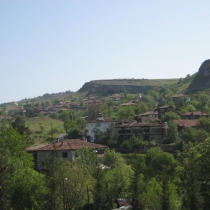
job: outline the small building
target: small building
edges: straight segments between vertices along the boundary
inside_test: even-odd
[[[134,135],[137,136],[142,136],[144,140],[155,140],[159,142],[161,142],[163,137],[163,133],[164,129],[163,130],[163,125],[156,123],[150,123],[138,122],[134,120],[130,120],[132,121],[127,121],[127,123],[124,121],[119,122],[115,124],[115,129],[119,140],[122,141],[125,139],[129,139],[130,137]]]
[[[181,118],[184,119],[199,119],[201,117],[209,117],[209,114],[204,113],[200,111],[196,111],[194,112],[188,112],[183,114]]]
[[[156,111],[148,111],[148,112],[137,115],[137,117],[145,117],[154,118],[158,119],[158,112]]]
[[[45,170],[45,166],[49,160],[53,151],[57,150],[57,157],[63,160],[67,160],[70,161],[74,160],[76,151],[77,150],[84,147],[89,148],[94,150],[99,154],[103,154],[105,149],[107,148],[107,146],[98,144],[91,143],[83,140],[75,139],[69,139],[54,143],[56,144],[51,144],[43,145],[33,146],[27,149],[28,152],[33,154],[34,158],[34,164],[35,162],[34,168],[39,171]]]
[[[96,120],[89,122],[86,123],[86,125],[85,129],[86,133],[87,141],[92,142],[100,142],[101,140],[100,135],[100,131],[106,133],[113,128],[116,121],[108,119],[104,119],[100,113],[99,116]]]
[[[178,99],[185,98],[189,99],[189,96],[184,94],[179,94],[175,95],[171,97],[173,101],[177,101]]]
[[[184,128],[189,127],[196,128],[197,126],[197,121],[192,119],[192,120],[183,119],[181,120],[174,120],[172,121],[176,123],[178,127],[178,131],[181,132]]]
[[[137,104],[135,103],[127,102],[129,103],[124,103],[119,106],[122,106],[124,107],[129,106],[137,106]]]
[[[120,101],[122,97],[121,96],[121,95],[117,93],[115,94],[114,94],[108,97],[107,100],[118,101]]]

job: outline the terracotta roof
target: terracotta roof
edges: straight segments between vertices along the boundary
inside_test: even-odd
[[[194,112],[187,112],[182,115],[187,116],[192,115],[203,116],[208,116],[208,114],[204,113],[203,113],[200,111],[196,111]]]
[[[29,151],[53,151],[56,147],[56,150],[60,151],[65,150],[76,150],[81,148],[84,147],[95,149],[102,148],[107,148],[107,146],[93,143],[77,139],[69,139],[62,141],[58,142],[53,145],[54,144],[50,144],[43,146],[38,147],[40,148],[36,148],[28,150]]]
[[[121,95],[119,94],[114,94],[110,96],[108,97],[110,98],[121,98]]]
[[[154,111],[148,111],[148,112],[140,114],[138,116],[151,115],[151,114],[154,115],[158,115],[158,112]]]
[[[141,122],[140,123],[134,122],[132,123],[123,124],[119,125],[115,125],[116,128],[125,127],[163,127],[163,125],[156,123]]]
[[[163,109],[168,108],[172,108],[172,106],[166,106],[168,105],[159,107],[155,108],[157,109]]]
[[[197,121],[195,120],[173,120],[178,126],[183,127],[196,127],[197,123]]]
[[[48,144],[39,144],[41,145],[31,146],[28,148],[27,147],[27,151],[34,151],[43,147],[47,145]]]
[[[124,103],[119,106],[128,106],[132,105],[133,106],[137,106],[137,104],[135,103],[127,102],[129,103]]]

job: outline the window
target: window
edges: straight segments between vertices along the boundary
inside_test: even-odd
[[[68,158],[68,153],[67,152],[63,152],[63,158]]]

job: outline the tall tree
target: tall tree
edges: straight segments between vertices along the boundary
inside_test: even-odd
[[[147,180],[151,180],[149,179],[154,178],[158,181],[161,182],[162,190],[162,195],[161,206],[163,210],[171,210],[173,205],[172,206],[171,197],[170,190],[173,185],[173,183],[175,176],[175,169],[177,165],[177,162],[172,155],[166,152],[164,152],[159,148],[151,148],[147,153],[145,157],[146,168],[145,175]]]
[[[144,208],[145,202],[143,199],[144,182],[143,181],[143,173],[145,169],[145,164],[144,159],[142,156],[138,156],[137,153],[134,153],[133,156],[133,160],[131,165],[133,172],[131,176],[130,177],[130,184],[128,189],[129,191],[129,197],[131,201],[131,205],[132,205],[134,210],[142,210],[146,208]]]
[[[178,129],[177,125],[172,121],[169,121],[168,123],[168,127],[169,128],[165,129],[165,131],[163,139],[163,143],[168,144],[173,143],[177,141],[179,136]]]
[[[181,164],[178,168],[178,171],[180,175],[181,180],[180,191],[181,189],[182,201],[183,201],[182,208],[188,210],[196,210],[203,209],[203,199],[201,191],[201,187],[202,183],[200,177],[201,173],[200,172],[200,166],[198,163],[198,159],[199,155],[196,151],[193,144],[184,145],[183,152],[179,154],[179,160]]]
[[[24,134],[30,135],[31,133],[31,129],[30,131],[29,127],[26,127],[25,122],[23,118],[24,117],[20,117],[20,116],[16,118],[14,122],[11,123],[12,127],[18,131],[18,133],[22,134],[26,133]]]

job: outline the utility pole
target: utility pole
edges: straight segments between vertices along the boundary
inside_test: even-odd
[[[51,123],[51,138],[53,138],[52,125]]]

